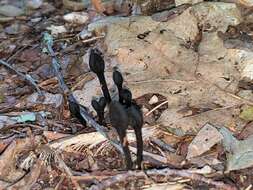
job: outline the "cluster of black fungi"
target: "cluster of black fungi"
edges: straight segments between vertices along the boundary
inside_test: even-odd
[[[108,113],[111,126],[115,128],[118,134],[121,143],[125,158],[126,167],[127,171],[133,169],[133,164],[127,140],[126,133],[128,126],[131,126],[134,130],[136,136],[137,148],[137,159],[136,164],[138,169],[142,169],[141,168],[143,157],[143,143],[142,134],[143,116],[140,108],[135,102],[132,98],[132,94],[130,90],[126,88],[123,88],[123,77],[121,73],[116,69],[114,69],[113,74],[113,79],[114,83],[117,87],[118,91],[118,100],[112,100],[111,96],[109,92],[104,73],[105,69],[105,63],[103,58],[100,52],[96,49],[92,49],[90,53],[89,64],[90,70],[95,73],[100,83],[103,94],[104,95],[97,100],[92,100],[91,104],[95,111],[97,112],[98,122],[101,125],[106,125],[104,114],[105,114],[105,107],[108,106],[109,113]],[[69,100],[69,108],[71,113],[79,120],[81,124],[85,125],[86,123],[80,113],[80,109],[78,104],[73,101]]]

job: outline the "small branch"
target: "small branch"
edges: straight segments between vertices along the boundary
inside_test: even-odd
[[[226,184],[220,181],[214,181],[201,175],[192,173],[190,171],[186,170],[179,170],[167,168],[163,169],[159,169],[161,170],[155,169],[143,171],[129,171],[110,177],[99,184],[91,186],[90,190],[103,190],[108,188],[117,183],[126,181],[127,179],[131,177],[135,179],[142,178],[146,178],[146,175],[153,178],[161,179],[161,177],[165,177],[168,178],[168,177],[173,175],[188,178],[192,180],[197,181],[208,184],[209,185],[215,186],[216,189],[231,190],[236,190],[236,187]]]
[[[61,88],[65,94],[66,93],[70,91],[69,90],[67,86],[64,81],[63,77],[60,71],[61,69],[61,67],[56,56],[53,51],[51,47],[49,46],[48,45],[48,49],[52,58],[52,65],[55,71],[55,73],[58,79],[59,83],[59,84],[61,87]]]
[[[165,101],[155,107],[147,113],[146,112],[145,116],[149,116],[149,115],[160,107],[169,102],[167,101],[169,100]]]
[[[81,41],[85,44],[86,43],[88,43],[101,39],[105,37],[104,35],[100,36],[99,36],[88,39]]]
[[[64,168],[64,170],[71,180],[73,184],[77,190],[82,190],[82,189],[79,184],[76,180],[72,178],[73,176],[73,175],[70,168],[67,166],[59,154],[60,153],[55,153],[55,157],[57,160],[59,164],[59,165],[63,170]]]
[[[173,153],[177,152],[176,151],[172,146],[162,141],[162,140],[151,137],[150,136],[150,140],[156,144],[163,149]]]
[[[15,69],[15,68],[8,63],[4,61],[1,58],[0,60],[0,64],[4,65],[4,66],[13,71],[18,75],[20,76],[31,84],[36,90],[40,96],[43,96],[43,93],[42,92],[36,83],[36,81],[28,74],[24,74]]]

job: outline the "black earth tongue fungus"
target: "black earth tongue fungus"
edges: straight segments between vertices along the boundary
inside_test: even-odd
[[[141,167],[143,159],[143,144],[142,133],[143,119],[143,115],[141,109],[132,99],[132,94],[130,90],[126,89],[122,89],[121,92],[121,96],[123,100],[124,105],[126,106],[126,110],[128,115],[128,124],[133,127],[134,131],[135,131],[137,147],[137,163],[138,169],[141,169]]]
[[[84,108],[86,110],[87,110],[86,108],[79,104],[78,103],[76,99],[74,97],[72,93],[70,95],[69,93],[67,100],[68,98],[68,103],[70,112],[73,117],[76,117],[83,126],[86,126],[86,122],[82,116],[81,117],[80,110],[80,106]]]
[[[107,85],[105,78],[104,72],[105,68],[105,64],[103,59],[101,55],[94,49],[92,49],[90,53],[89,64],[90,70],[96,74],[98,78],[101,85],[102,91],[107,103],[111,102],[111,98]]]
[[[120,142],[122,145],[123,150],[125,155],[126,168],[127,170],[131,170],[133,166],[133,163],[131,157],[130,151],[128,146],[128,142],[126,134],[127,134],[126,131],[128,127],[128,116],[126,111],[123,105],[116,101],[112,101],[109,105],[109,116],[111,125],[115,128],[119,136]]]
[[[104,120],[104,113],[106,105],[106,99],[103,97],[101,97],[98,102],[101,109],[99,110],[102,112],[99,113],[102,124],[105,123]]]
[[[123,82],[123,77],[121,73],[115,69],[114,68],[113,75],[113,80],[114,82],[117,87],[119,96],[119,102],[122,103],[123,103],[123,99],[122,98],[121,93]]]
[[[89,65],[92,72],[96,73],[97,76],[101,85],[102,90],[105,98],[105,103],[101,99],[101,105],[105,105],[107,103],[109,107],[109,116],[111,125],[115,128],[119,136],[120,142],[122,146],[124,153],[125,157],[126,167],[128,170],[132,169],[133,165],[127,139],[126,132],[129,124],[133,127],[136,135],[137,147],[137,165],[140,170],[143,158],[143,147],[142,132],[143,118],[142,113],[140,108],[132,99],[132,93],[127,89],[123,89],[122,86],[123,82],[123,78],[120,72],[114,69],[113,76],[113,80],[118,89],[119,97],[119,101],[112,101],[107,85],[104,74],[105,63],[102,57],[96,50],[92,49],[90,54],[90,58]],[[99,115],[102,113],[98,113],[101,109],[100,102],[94,101],[93,100],[92,105]]]
[[[122,104],[126,106],[127,108],[131,106],[132,104],[132,94],[130,90],[126,89],[122,89],[120,92],[120,95],[118,96],[122,97]]]
[[[95,111],[96,111],[98,118],[98,123],[102,125],[104,124],[104,110],[106,105],[106,101],[104,97],[102,97],[98,100],[100,101],[92,100],[91,104]]]

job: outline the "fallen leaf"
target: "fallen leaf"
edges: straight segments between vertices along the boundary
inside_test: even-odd
[[[224,148],[227,152],[226,153],[227,160],[226,171],[228,172],[234,170],[238,170],[247,168],[253,166],[253,146],[252,148],[253,140],[253,136],[248,137],[247,139],[243,140],[240,141],[236,139],[228,129],[224,127],[223,126],[220,130],[220,134],[221,133],[223,137],[222,141]]]
[[[28,50],[24,50],[20,56],[16,58],[19,60],[25,62],[34,62],[39,60],[40,58],[39,54],[39,50],[37,49],[26,49]]]
[[[34,93],[30,95],[27,99],[27,105],[30,106],[34,104],[38,104],[41,103],[45,105],[49,105],[50,104],[55,106],[55,108],[57,108],[62,105],[63,101],[63,97],[62,94],[58,94],[44,93],[45,99],[41,102],[39,98],[41,97],[37,94],[39,93]]]
[[[22,169],[16,167],[17,165],[16,160],[18,155],[20,155],[24,150],[29,151],[27,150],[31,150],[35,147],[33,147],[32,138],[27,138],[25,139],[18,139],[12,142],[3,153],[0,157],[0,178],[8,182],[14,182],[21,178],[25,173],[25,171],[21,170]]]
[[[191,159],[192,158],[200,155],[207,151],[216,144],[221,141],[222,137],[218,130],[214,127],[211,125],[207,123],[207,124],[203,126],[191,143],[188,148],[187,159]]]
[[[38,160],[36,164],[31,168],[31,171],[20,180],[14,184],[8,187],[8,190],[16,190],[14,189],[24,190],[31,189],[31,188],[37,181],[41,173],[42,167],[43,169],[43,164],[42,162]]]
[[[4,115],[0,116],[0,128],[1,128],[7,125],[12,125],[18,123],[23,123],[31,121],[36,121],[36,117],[45,117],[51,113],[40,111],[42,112],[26,112],[18,114],[15,115],[17,116],[6,116]]]

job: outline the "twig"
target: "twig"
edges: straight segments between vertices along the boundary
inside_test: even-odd
[[[84,43],[88,43],[101,39],[105,37],[104,34],[103,36],[99,36],[88,39],[81,41]]]
[[[139,178],[145,178],[146,174],[151,177],[153,178],[157,177],[157,178],[161,179],[161,175],[163,177],[169,178],[168,177],[173,175],[188,178],[192,180],[201,182],[205,183],[209,185],[215,186],[216,189],[231,190],[236,190],[236,187],[226,184],[220,181],[215,181],[211,179],[205,177],[201,175],[192,173],[187,170],[180,170],[174,169],[167,168],[163,169],[155,169],[143,171],[129,171],[110,177],[110,178],[103,181],[99,184],[91,186],[90,190],[101,190],[106,189],[117,183],[126,181],[128,178],[132,177],[136,179]]]
[[[82,189],[79,184],[75,179],[72,179],[73,174],[72,174],[71,170],[65,163],[62,159],[60,155],[56,152],[55,154],[55,158],[56,158],[58,162],[60,167],[63,168],[66,173],[70,178],[71,179],[73,184],[76,188],[78,190],[82,190]]]
[[[177,152],[176,151],[172,146],[162,141],[162,140],[151,137],[150,136],[150,140],[156,144],[160,147],[163,148],[163,149],[173,153]]]
[[[34,87],[40,96],[43,96],[43,93],[42,92],[36,83],[36,81],[28,74],[24,74],[15,69],[15,68],[6,62],[1,59],[0,60],[0,64],[4,65],[4,66],[13,71],[27,81]]]
[[[26,48],[29,46],[27,45],[24,46],[18,50],[5,61],[7,62],[11,62],[9,61],[18,55],[18,54]]]
[[[45,33],[43,39],[46,46],[47,50],[52,58],[52,65],[54,69],[56,76],[59,82],[59,84],[61,88],[65,94],[69,93],[70,90],[69,89],[66,84],[65,85],[64,79],[61,73],[61,67],[55,53],[52,48],[53,44],[53,40],[52,36],[47,33]]]
[[[168,99],[167,101],[165,101],[158,105],[152,109],[147,113],[146,112],[145,116],[148,116],[157,109],[167,103],[168,103]]]

